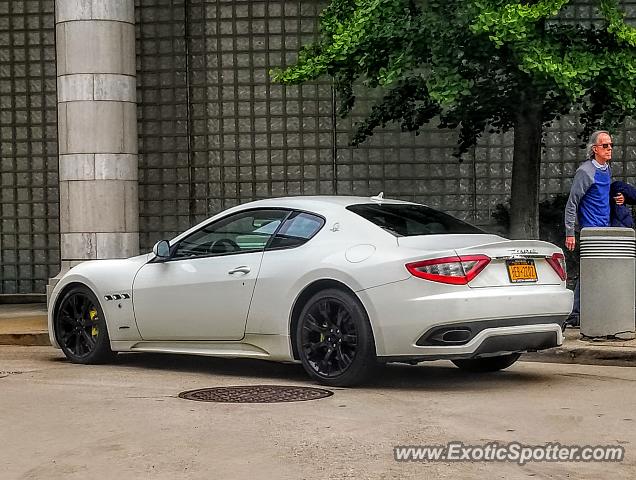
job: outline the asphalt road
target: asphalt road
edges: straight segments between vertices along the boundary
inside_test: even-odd
[[[495,478],[632,479],[636,477],[636,368],[519,362],[503,373],[477,376],[461,372],[445,361],[417,366],[390,366],[380,372],[372,385],[354,389],[334,389],[334,395],[325,399],[294,403],[260,404],[226,404],[195,402],[177,398],[180,391],[215,386],[271,384],[312,386],[300,366],[264,362],[164,355],[121,354],[116,364],[105,366],[70,365],[54,348],[4,346],[0,348],[0,478],[5,479],[244,479],[360,479]],[[480,462],[395,462],[394,445],[436,445],[458,440],[470,445],[516,442],[537,446],[556,441],[563,445],[623,445],[626,459],[619,463],[532,462],[528,464]]]

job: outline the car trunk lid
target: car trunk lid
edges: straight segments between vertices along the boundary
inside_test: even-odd
[[[485,255],[491,259],[487,266],[475,277],[467,285],[472,288],[497,287],[521,287],[531,285],[558,285],[562,283],[560,276],[547,260],[555,253],[561,253],[560,249],[553,244],[537,240],[509,240],[496,235],[476,235],[434,235],[407,237],[398,237],[398,244],[405,247],[422,249],[430,253],[433,244],[437,243],[437,248],[441,250],[453,249],[457,256]]]

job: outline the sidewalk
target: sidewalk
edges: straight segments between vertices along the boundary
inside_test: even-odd
[[[522,359],[528,361],[608,365],[629,366],[636,366],[636,340],[622,341],[594,341],[582,340],[578,329],[568,328],[565,333],[566,338],[563,346],[535,353],[525,354]],[[50,345],[47,327],[47,314],[45,304],[39,303],[32,304],[0,304],[0,345]]]
[[[0,345],[50,345],[49,337],[47,327],[47,314],[46,305],[42,303],[31,303],[29,304],[0,304]]]
[[[525,354],[522,359],[529,361],[601,365],[624,366],[636,366],[636,340],[582,340],[579,328],[567,328],[565,332],[565,339],[562,346],[534,353]]]

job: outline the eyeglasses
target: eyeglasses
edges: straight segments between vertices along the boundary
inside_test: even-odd
[[[603,148],[604,149],[613,148],[613,143],[605,143],[601,144],[596,144],[593,146],[599,146]]]

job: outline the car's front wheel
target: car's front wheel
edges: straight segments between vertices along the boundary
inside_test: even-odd
[[[463,370],[480,373],[491,372],[502,370],[509,367],[517,361],[521,354],[519,353],[514,353],[510,354],[470,359],[463,359],[451,360],[458,367]]]
[[[297,347],[303,366],[312,378],[323,384],[330,386],[350,386],[361,383],[366,380],[376,363],[375,343],[367,314],[357,298],[345,291],[337,289],[325,289],[312,296],[301,311],[296,332]]]
[[[115,356],[110,347],[110,342],[104,315],[100,305],[92,291],[84,286],[76,286],[66,292],[61,300],[55,313],[54,326],[57,341],[66,357],[75,363],[90,364],[95,364],[107,362]]]

